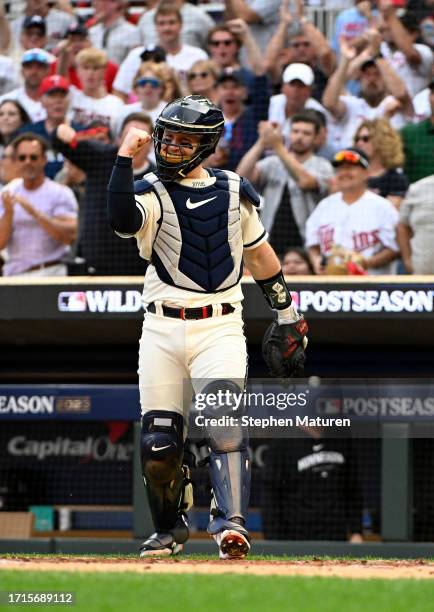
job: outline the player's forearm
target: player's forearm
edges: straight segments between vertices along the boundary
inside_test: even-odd
[[[378,253],[364,260],[365,262],[365,267],[369,269],[374,269],[382,267],[386,265],[396,259],[399,254],[389,248],[386,248]]]
[[[143,221],[142,215],[136,205],[134,191],[134,180],[132,166],[132,158],[120,156],[119,155],[113,168],[108,188],[107,211],[110,224],[115,231],[126,234],[134,234],[139,230],[142,225]]]
[[[281,266],[280,262],[272,247],[268,242],[265,242],[256,248],[244,252],[243,258],[246,266],[256,281],[267,279],[279,273]]]

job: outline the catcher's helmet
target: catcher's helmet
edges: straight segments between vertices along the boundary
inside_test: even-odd
[[[167,105],[161,113],[156,122],[153,134],[154,145],[157,167],[157,173],[160,178],[168,181],[183,178],[203,160],[214,152],[223,131],[224,119],[222,111],[205,97],[198,95],[191,95],[175,100]],[[171,131],[197,135],[201,136],[200,142],[193,155],[183,159],[177,163],[171,163],[161,155],[161,146],[163,142],[163,135],[166,128]]]

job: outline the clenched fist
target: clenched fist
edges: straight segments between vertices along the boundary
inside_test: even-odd
[[[144,130],[135,127],[131,127],[128,131],[126,136],[123,141],[119,149],[118,155],[133,158],[137,153],[141,151],[146,144],[151,140],[151,135]]]

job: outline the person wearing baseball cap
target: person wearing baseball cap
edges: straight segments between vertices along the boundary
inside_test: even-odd
[[[76,58],[80,51],[92,46],[89,36],[89,32],[85,25],[78,23],[72,23],[68,28],[65,35],[64,40],[57,45],[56,52],[58,58],[53,67],[53,72],[61,75],[67,78],[71,84],[81,90],[83,89],[82,84],[78,76],[77,71]],[[111,93],[114,80],[118,70],[118,65],[108,60],[105,71],[104,80],[107,91]]]
[[[52,75],[44,78],[41,83],[38,91],[43,109],[45,110],[46,115],[45,119],[25,125],[21,128],[20,133],[24,132],[37,134],[43,138],[49,144],[51,144],[52,136],[57,127],[66,121],[69,104],[69,91],[70,85],[67,79],[59,75]],[[47,151],[47,163],[45,167],[45,173],[47,177],[54,179],[55,175],[63,168],[63,156],[56,153],[50,146]]]
[[[317,274],[325,274],[324,261],[333,256],[336,249],[345,252],[350,261],[355,261],[370,274],[394,274],[393,263],[399,252],[396,240],[396,228],[399,218],[398,212],[390,201],[368,190],[369,166],[369,159],[363,151],[355,147],[348,147],[337,152],[331,162],[336,170],[335,180],[337,192],[321,200],[308,219],[306,225],[306,244],[313,267]]]
[[[45,48],[48,41],[46,23],[44,18],[38,15],[33,15],[25,17],[20,35],[20,43],[23,50],[28,50],[34,48]]]
[[[306,109],[312,109],[317,110],[327,115],[326,111],[322,105],[312,97],[312,90],[314,82],[314,73],[311,67],[304,63],[291,63],[285,69],[282,76],[282,93],[271,97],[268,116],[269,121],[280,125],[285,140],[289,142],[291,127],[291,117],[301,112]]]
[[[51,54],[43,49],[37,48],[27,49],[22,55],[21,60],[21,70],[23,81],[23,86],[17,88],[0,97],[0,102],[7,98],[19,101],[33,122],[39,121],[46,118],[46,113],[41,103],[39,90],[42,80],[49,75],[52,58]]]

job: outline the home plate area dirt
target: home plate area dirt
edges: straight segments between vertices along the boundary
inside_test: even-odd
[[[122,572],[129,571],[139,573],[179,573],[214,574],[233,573],[249,575],[313,576],[351,578],[358,579],[364,578],[399,579],[405,578],[434,580],[434,563],[426,560],[324,560],[320,559],[298,560],[234,560],[230,561],[202,560],[183,558],[160,559],[156,558],[143,560],[121,557],[117,558],[56,556],[36,557],[19,555],[0,560],[0,569],[29,570],[92,572]]]

